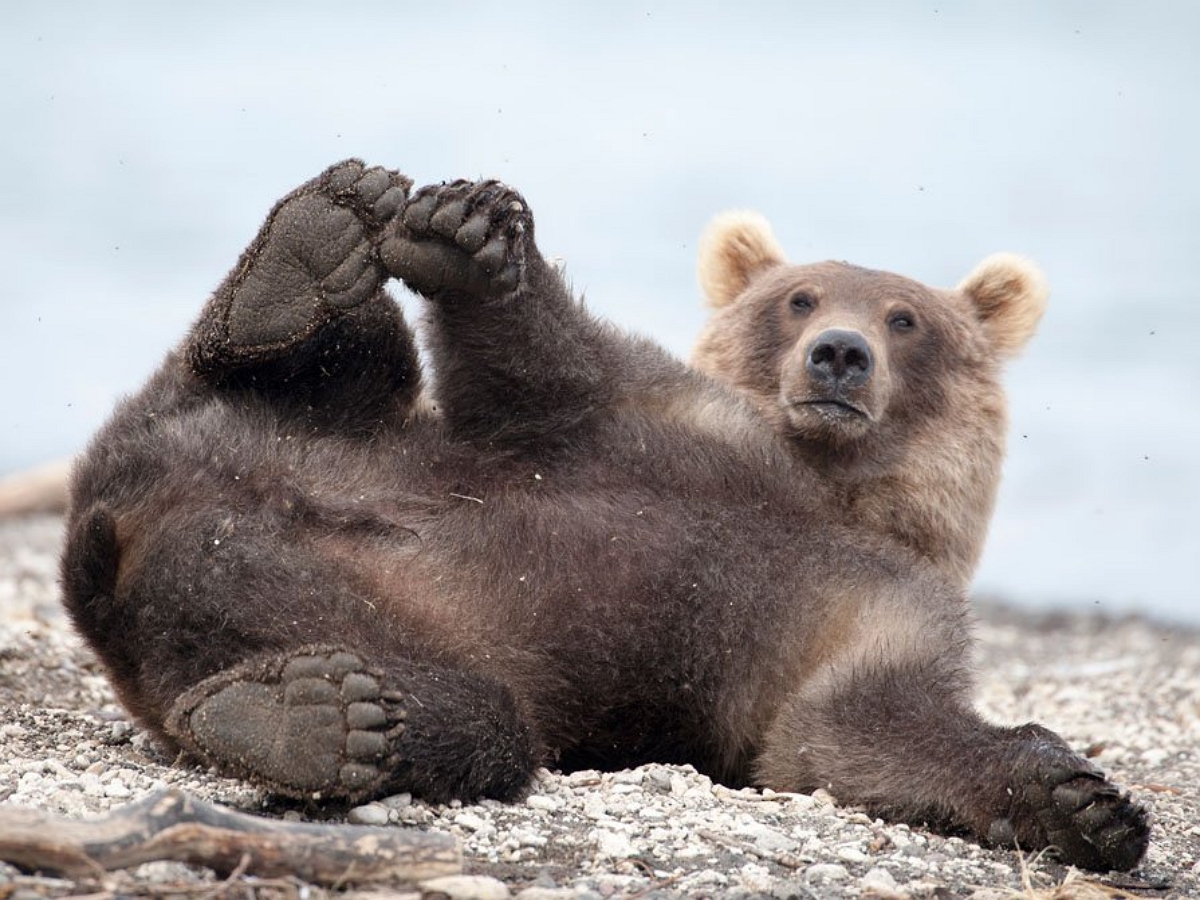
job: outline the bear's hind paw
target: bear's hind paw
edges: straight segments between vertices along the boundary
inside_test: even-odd
[[[336,648],[307,647],[251,660],[214,675],[190,689],[174,703],[166,724],[167,730],[189,751],[223,772],[248,779],[278,794],[300,798],[324,797],[354,800],[378,795],[394,775],[400,760],[394,744],[404,731],[405,712],[397,697],[384,690],[382,673],[370,667],[357,654]]]
[[[401,215],[412,183],[405,175],[351,159],[334,165],[284,198],[275,207],[235,271],[218,290],[197,325],[190,354],[193,367],[200,374],[217,373],[280,358],[310,338],[322,326],[375,296],[388,276],[377,251],[384,227]]]

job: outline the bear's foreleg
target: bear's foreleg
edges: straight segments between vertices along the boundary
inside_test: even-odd
[[[762,784],[778,789],[808,790],[826,787],[841,802],[863,806],[879,815],[955,830],[967,830],[983,842],[1029,850],[1053,846],[1067,863],[1094,870],[1131,869],[1140,861],[1150,837],[1146,813],[1052,732],[1035,724],[1006,729],[984,722],[958,694],[963,679],[939,659],[922,663],[880,664],[831,678],[793,698],[773,729],[757,767]]]
[[[558,271],[542,257],[535,244],[533,218],[522,196],[495,181],[473,182],[458,181],[418,190],[381,245],[382,256],[390,271],[430,301],[428,345],[437,377],[435,392],[440,412],[456,436],[483,443],[517,443],[535,438],[543,448],[547,438],[565,434],[630,391],[629,378],[649,378],[660,369],[683,369],[660,351],[637,343],[596,321],[572,295]]]
[[[278,202],[238,263],[207,304],[185,343],[185,360],[193,373],[221,390],[250,391],[267,396],[283,413],[294,412],[313,424],[342,430],[372,430],[388,419],[403,418],[420,390],[418,355],[413,337],[398,308],[382,289],[388,274],[379,257],[378,246],[384,227],[402,211],[412,181],[399,174],[350,160],[334,165]]]

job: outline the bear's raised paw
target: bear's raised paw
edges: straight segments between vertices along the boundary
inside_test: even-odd
[[[472,182],[460,180],[417,190],[381,247],[382,257],[390,272],[414,290],[430,298],[449,294],[476,296],[501,295],[513,291],[520,282],[533,228],[531,212],[520,194],[496,180]]]
[[[166,723],[167,730],[189,751],[223,772],[252,781],[284,796],[356,799],[378,794],[401,762],[394,745],[404,731],[405,712],[397,696],[384,691],[382,673],[366,665],[357,654],[331,647],[308,647],[249,660],[202,681],[175,701]]]
[[[351,159],[336,164],[291,193],[277,204],[236,269],[217,292],[197,324],[191,352],[191,365],[200,374],[217,373],[278,358],[311,336],[319,327],[374,297],[388,276],[377,251],[383,228],[402,212],[412,183],[405,175]]]

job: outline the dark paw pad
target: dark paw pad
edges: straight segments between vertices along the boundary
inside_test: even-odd
[[[469,182],[459,181],[418,190],[381,246],[382,259],[391,273],[422,294],[433,297],[448,291],[473,295],[496,295],[514,291],[522,277],[527,251],[532,239],[532,217],[525,201],[517,192],[496,181]]]
[[[176,701],[166,725],[187,749],[225,772],[252,780],[278,793],[296,797],[323,796],[355,799],[378,793],[400,762],[394,746],[404,729],[405,712],[395,696],[384,691],[381,674],[353,653],[329,648],[306,648],[300,651],[245,663],[203,681]]]
[[[1029,732],[1030,741],[1023,753],[1012,789],[1013,802],[1009,816],[993,823],[988,836],[993,842],[1007,844],[1015,842],[1026,848],[1049,846],[1055,848],[1065,863],[1099,871],[1132,869],[1138,864],[1148,844],[1150,830],[1146,810],[1133,801],[1086,760],[1074,754],[1056,737],[1047,733],[1053,740],[1038,737]]]
[[[313,333],[322,324],[373,297],[388,276],[377,250],[383,228],[402,213],[412,181],[398,173],[348,160],[332,167],[279,202],[230,279],[223,286],[202,319],[193,361],[201,371],[276,357]]]

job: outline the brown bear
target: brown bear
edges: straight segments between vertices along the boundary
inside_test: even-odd
[[[996,727],[971,709],[970,628],[962,589],[898,539],[844,521],[825,477],[733,390],[590,315],[536,248],[531,212],[519,195],[497,182],[452,182],[411,193],[408,178],[348,160],[285,197],[165,364],[96,436],[75,471],[62,573],[66,605],[132,715],[170,745],[286,796],[358,799],[403,790],[431,800],[521,797],[538,765],[616,768],[652,761],[688,763],[727,783],[830,792],[877,814],[954,829],[1000,845],[1055,846],[1069,863],[1100,869],[1136,866],[1150,834],[1144,811],[1059,738],[1040,726]],[[423,378],[412,333],[382,285],[394,274],[426,300],[436,417],[419,403]]]
[[[1007,432],[1006,404],[999,378],[1001,365],[1024,347],[1044,312],[1047,292],[1041,274],[1031,263],[1010,254],[996,254],[983,261],[955,290],[936,290],[901,276],[837,262],[790,266],[767,221],[756,213],[732,212],[715,218],[700,243],[699,279],[713,313],[698,340],[691,365],[738,390],[789,441],[794,453],[823,475],[848,523],[888,534],[939,566],[954,584],[968,586],[982,550],[998,486]]]

